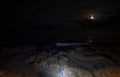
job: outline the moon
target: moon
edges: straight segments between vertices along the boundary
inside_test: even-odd
[[[91,15],[90,18],[92,20],[96,19],[95,18],[94,15]]]

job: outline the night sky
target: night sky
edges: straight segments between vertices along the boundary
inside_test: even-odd
[[[119,11],[119,0],[77,0],[79,1],[63,0],[40,0],[38,1],[28,1],[20,2],[18,1],[14,3],[9,4],[8,9],[8,25],[3,31],[3,40],[0,41],[2,45],[6,45],[32,44],[36,44],[54,42],[86,42],[91,36],[95,43],[101,44],[105,44],[108,43],[113,44],[120,43],[119,37],[120,39],[119,32],[119,16],[120,18]],[[94,16],[94,20],[92,20],[89,18],[93,15]]]

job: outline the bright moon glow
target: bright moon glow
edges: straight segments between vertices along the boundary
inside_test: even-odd
[[[94,20],[94,15],[93,15],[89,18],[92,20]]]

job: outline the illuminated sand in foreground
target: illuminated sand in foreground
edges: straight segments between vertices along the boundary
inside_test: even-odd
[[[51,49],[45,50],[41,52],[35,49],[36,48],[31,49],[27,48],[20,51],[22,52],[19,51],[19,55],[15,56],[12,56],[12,57],[7,64],[3,65],[7,67],[8,68],[3,69],[0,69],[0,77],[120,77],[120,70],[119,66],[116,66],[116,64],[108,58],[104,56],[98,54],[103,54],[103,53],[97,50],[93,51],[94,50],[87,48],[89,49],[82,47],[76,47],[72,49],[70,49],[68,48],[64,50],[55,49]],[[27,51],[27,53],[26,54],[21,51]],[[16,50],[14,50],[14,53],[17,53]],[[108,55],[106,54],[104,53],[104,55]],[[19,50],[18,48],[17,50]]]

